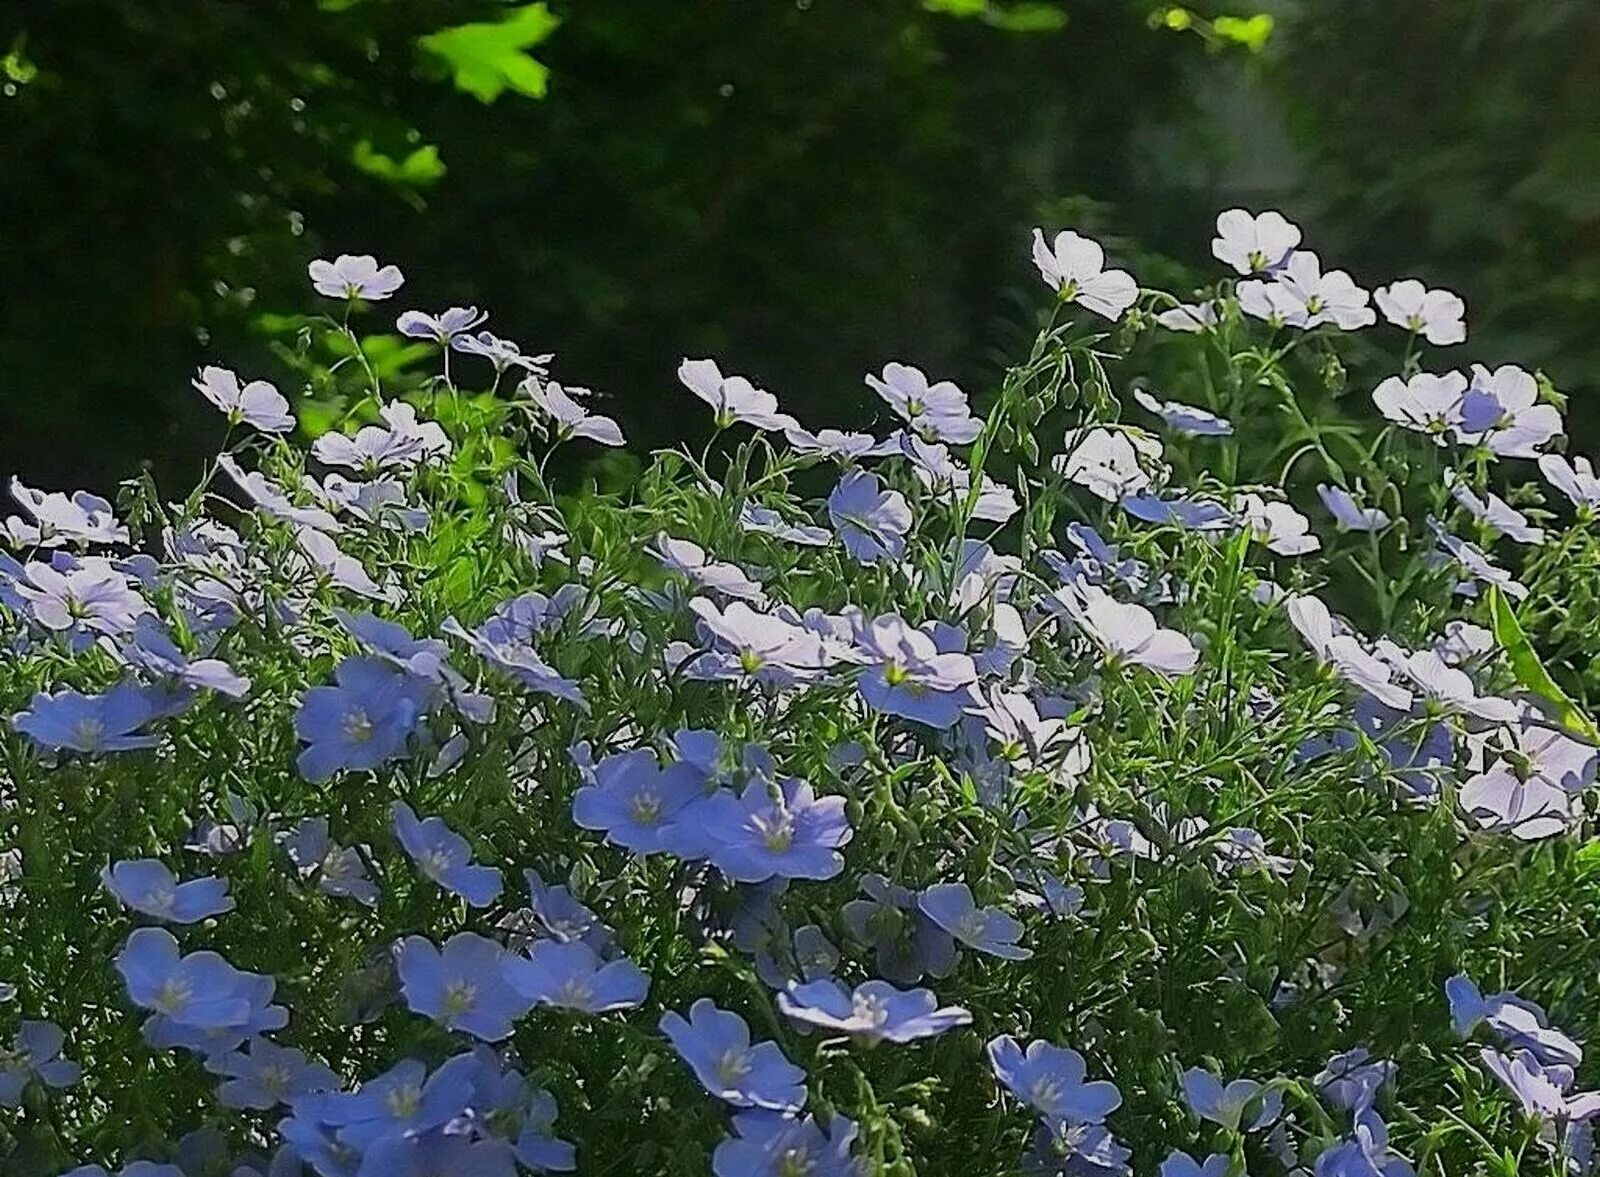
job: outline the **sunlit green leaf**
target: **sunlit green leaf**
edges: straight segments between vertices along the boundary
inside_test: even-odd
[[[1572,733],[1584,739],[1600,743],[1600,730],[1590,718],[1584,714],[1549,674],[1524,632],[1511,605],[1499,589],[1491,586],[1488,590],[1492,629],[1496,640],[1505,651],[1517,681],[1520,685],[1550,704],[1558,721]]]
[[[443,177],[447,170],[435,145],[426,144],[398,159],[376,150],[370,140],[362,139],[352,148],[352,161],[357,168],[367,174],[393,184],[409,187],[422,187],[430,185]]]
[[[1243,45],[1252,52],[1261,52],[1275,27],[1273,17],[1266,13],[1259,13],[1247,18],[1227,16],[1217,17],[1213,22],[1213,29],[1219,37]]]
[[[525,51],[547,39],[561,23],[542,2],[510,10],[506,18],[498,22],[476,22],[443,29],[419,39],[418,47],[442,60],[451,71],[456,87],[490,104],[507,88],[530,97],[543,97],[547,88],[549,69]]]

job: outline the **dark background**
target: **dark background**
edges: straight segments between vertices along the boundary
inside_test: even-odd
[[[692,434],[702,421],[672,376],[681,355],[709,354],[769,387],[813,424],[861,421],[870,411],[860,374],[898,357],[981,390],[1029,332],[1040,292],[1027,257],[1030,227],[1071,224],[1097,234],[1145,283],[1178,286],[1209,276],[1210,221],[1221,207],[1277,205],[1305,226],[1309,245],[1369,288],[1404,275],[1455,288],[1469,303],[1469,343],[1438,362],[1511,361],[1544,368],[1568,394],[1579,439],[1599,432],[1590,409],[1600,356],[1600,9],[1592,0],[1317,0],[1195,5],[1191,20],[1146,0],[551,0],[558,27],[516,59],[522,86],[485,101],[425,39],[445,28],[517,18],[526,6],[474,0],[10,0],[0,15],[0,470],[46,487],[110,487],[148,461],[169,494],[183,488],[220,437],[219,421],[187,384],[197,365],[214,361],[300,389],[272,351],[288,343],[284,317],[312,306],[303,268],[313,256],[370,251],[406,270],[407,288],[366,322],[378,331],[402,308],[477,302],[527,351],[556,351],[559,377],[609,393],[634,442],[654,445]]]

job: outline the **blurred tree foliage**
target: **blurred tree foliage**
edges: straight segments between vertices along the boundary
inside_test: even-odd
[[[561,373],[626,400],[630,428],[648,442],[678,437],[682,403],[671,374],[681,354],[714,353],[822,420],[846,420],[866,400],[859,373],[895,355],[978,380],[989,342],[1004,342],[1004,287],[1026,278],[1026,233],[1043,202],[1069,192],[1137,207],[1124,223],[1195,228],[1193,200],[1174,203],[1151,167],[1150,128],[1178,128],[1191,114],[1183,75],[1209,57],[1199,39],[1150,29],[1162,6],[1130,0],[712,0],[656,4],[611,0],[512,6],[476,0],[36,0],[0,12],[7,240],[0,257],[0,398],[8,462],[42,482],[109,484],[146,456],[170,479],[215,443],[215,426],[187,379],[206,358],[280,378],[260,329],[271,309],[298,304],[305,263],[319,253],[374,252],[406,269],[410,306],[470,302],[493,308],[495,326],[535,350],[559,349]]]
[[[871,410],[859,374],[897,356],[982,388],[1029,314],[1007,293],[1030,284],[1025,233],[1041,221],[1138,232],[1112,251],[1152,281],[1182,283],[1181,264],[1205,263],[1208,220],[1222,202],[1282,202],[1305,220],[1314,246],[1373,285],[1406,272],[1463,290],[1473,313],[1469,357],[1542,363],[1569,390],[1592,380],[1600,283],[1600,132],[1595,129],[1600,8],[1588,0],[1370,0],[1180,7],[1143,0],[561,0],[13,0],[0,11],[0,224],[0,464],[48,485],[109,485],[147,458],[167,485],[181,484],[217,439],[216,424],[187,381],[202,361],[290,382],[271,354],[280,307],[299,305],[306,261],[321,254],[371,252],[406,269],[405,305],[479,304],[529,350],[557,350],[560,375],[613,395],[641,443],[669,442],[690,428],[671,372],[682,354],[715,354],[818,422],[862,421]],[[1238,159],[1273,154],[1265,183]]]
[[[1580,445],[1600,445],[1600,421],[1585,407],[1600,381],[1600,6],[1590,0],[1343,0],[1299,5],[1279,27],[1264,75],[1286,110],[1303,169],[1297,206],[1326,254],[1374,283],[1384,275],[1414,275],[1461,292],[1468,302],[1469,339],[1458,358],[1542,366],[1560,389],[1575,394],[1569,421]]]

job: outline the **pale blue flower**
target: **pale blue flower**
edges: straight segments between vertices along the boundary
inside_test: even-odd
[[[389,298],[400,288],[404,280],[400,270],[392,265],[380,266],[372,255],[356,255],[340,254],[333,263],[320,259],[312,261],[307,268],[315,291],[328,297],[348,300],[361,299],[373,301]]]
[[[978,907],[969,887],[963,882],[936,884],[925,889],[918,895],[918,905],[921,911],[958,941],[978,951],[1010,960],[1026,960],[1034,953],[1018,944],[1024,928],[1019,922],[995,907]]]
[[[912,525],[911,510],[903,495],[896,491],[886,490],[877,475],[859,470],[846,470],[827,502],[830,518],[846,550],[863,564],[875,564],[883,560],[899,560],[905,552],[906,536]]]
[[[66,1036],[59,1026],[47,1021],[25,1020],[21,1024],[10,1048],[0,1048],[0,1107],[18,1108],[28,1083],[36,1080],[48,1088],[61,1089],[77,1084],[82,1074],[78,1064],[61,1056]]]
[[[806,1103],[805,1073],[787,1060],[776,1043],[768,1041],[751,1044],[748,1025],[740,1015],[719,1009],[710,998],[701,998],[692,1005],[688,1021],[671,1010],[661,1018],[660,1028],[709,1093],[736,1107],[762,1108],[795,1113]]]
[[[971,1022],[971,1012],[958,1006],[940,1007],[934,994],[926,989],[902,990],[885,981],[868,981],[852,990],[828,977],[801,984],[792,983],[776,997],[779,1010],[802,1026],[849,1036],[868,1042],[887,1041],[901,1043],[932,1036]]]
[[[496,868],[473,865],[470,845],[438,816],[420,820],[410,806],[396,801],[392,812],[395,833],[403,848],[423,874],[445,889],[465,900],[471,906],[481,908],[491,905],[500,895],[503,884],[501,872]]]
[[[1025,1051],[1010,1035],[1001,1035],[989,1041],[986,1050],[996,1076],[1015,1096],[1032,1107],[1050,1125],[1100,1123],[1122,1103],[1121,1095],[1114,1083],[1104,1080],[1086,1082],[1086,1066],[1082,1055],[1072,1049],[1059,1047],[1042,1040],[1034,1040]]]
[[[155,859],[122,860],[105,868],[102,874],[104,885],[123,903],[141,913],[163,921],[178,924],[189,924],[233,910],[235,903],[228,893],[228,880],[206,877],[180,883],[166,865]]]
[[[471,932],[459,932],[437,948],[421,935],[404,938],[397,951],[397,969],[403,994],[410,1009],[432,1019],[444,1028],[463,1032],[488,1042],[498,1042],[509,1036],[514,1022],[528,1012],[532,1002],[505,981],[504,965],[511,958],[498,943]]]
[[[226,416],[231,424],[244,423],[264,432],[281,433],[292,431],[296,420],[289,410],[289,404],[274,385],[264,380],[256,380],[241,384],[237,374],[230,370],[215,366],[206,366],[192,382],[194,388]]]
[[[529,947],[527,956],[507,955],[500,966],[508,985],[530,1002],[589,1013],[599,1013],[641,1005],[648,991],[649,978],[626,958],[605,961],[582,940],[563,943],[552,940],[537,940]]]

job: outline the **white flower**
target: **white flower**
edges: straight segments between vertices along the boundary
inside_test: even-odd
[[[1143,389],[1136,389],[1133,394],[1136,402],[1147,411],[1161,418],[1168,426],[1181,433],[1193,436],[1225,436],[1233,433],[1233,426],[1228,420],[1199,407],[1175,401],[1162,401]]]
[[[1266,500],[1254,493],[1246,493],[1235,496],[1233,509],[1257,540],[1279,555],[1298,555],[1320,550],[1320,539],[1310,533],[1310,521],[1287,502]]]
[[[627,444],[617,421],[602,415],[590,414],[580,401],[591,395],[588,389],[566,388],[553,381],[541,382],[531,375],[522,386],[534,403],[552,419],[556,439],[583,438],[611,447],[619,447]]]
[[[1471,383],[1463,399],[1461,433],[1462,440],[1485,443],[1492,453],[1505,457],[1536,458],[1541,448],[1563,430],[1559,410],[1552,405],[1537,403],[1538,389],[1536,380],[1531,374],[1514,365],[1504,365],[1492,371],[1474,363]]]
[[[1219,320],[1218,304],[1214,300],[1198,304],[1179,303],[1176,307],[1158,313],[1155,317],[1157,324],[1169,330],[1191,333],[1196,333],[1216,324]]]
[[[262,431],[279,433],[293,430],[295,422],[287,401],[270,382],[255,380],[242,384],[233,371],[215,366],[206,366],[192,382],[193,387],[227,416],[230,423],[245,422]]]
[[[883,368],[881,378],[868,373],[864,381],[925,440],[966,444],[974,441],[982,430],[982,422],[971,415],[967,395],[953,382],[946,380],[930,383],[926,375],[916,367],[892,361]]]
[[[1365,648],[1356,636],[1341,626],[1337,628],[1331,613],[1320,599],[1310,595],[1288,595],[1285,607],[1292,624],[1320,659],[1331,666],[1345,679],[1385,705],[1399,711],[1410,711],[1412,695],[1408,689],[1393,682],[1393,668]]]
[[[691,541],[675,538],[663,532],[658,535],[654,549],[646,549],[667,568],[684,576],[697,587],[720,593],[728,597],[760,605],[765,603],[765,595],[760,585],[749,578],[743,569],[732,563],[713,560],[701,546]]]
[[[1435,521],[1429,520],[1442,547],[1465,571],[1470,581],[1482,581],[1498,588],[1516,600],[1525,599],[1529,594],[1529,590],[1504,569],[1494,563],[1486,553],[1472,543],[1449,534]]]
[[[1419,373],[1406,380],[1396,377],[1386,378],[1373,392],[1373,401],[1385,418],[1406,428],[1432,435],[1438,444],[1443,445],[1446,434],[1459,428],[1462,420],[1462,400],[1467,388],[1467,378],[1457,371],[1441,375]]]
[[[1282,264],[1299,244],[1302,237],[1300,229],[1277,212],[1270,210],[1255,216],[1242,209],[1234,208],[1219,214],[1216,223],[1217,235],[1211,243],[1214,256],[1243,275],[1268,272]]]
[[[1458,665],[1486,653],[1496,647],[1491,631],[1475,624],[1460,620],[1454,620],[1446,623],[1443,635],[1435,641],[1432,648],[1447,664]]]
[[[1424,336],[1430,343],[1441,346],[1461,343],[1466,339],[1465,304],[1460,297],[1446,290],[1431,290],[1415,279],[1403,279],[1375,290],[1374,301],[1388,322]]]
[[[1361,507],[1350,493],[1343,488],[1326,484],[1318,484],[1317,492],[1324,505],[1334,516],[1339,530],[1363,532],[1382,530],[1391,522],[1389,515],[1378,507]]]
[[[713,407],[718,428],[724,428],[736,422],[743,422],[763,431],[780,431],[800,426],[792,416],[779,411],[777,398],[771,393],[756,387],[745,377],[736,375],[724,377],[716,363],[709,359],[686,359],[679,364],[678,375],[681,382],[698,397]]]
[[[378,300],[389,298],[400,288],[404,280],[401,271],[394,265],[379,266],[375,258],[370,255],[350,255],[344,254],[332,262],[320,258],[308,264],[308,273],[317,292],[331,298]]]
[[[1307,251],[1295,251],[1277,275],[1277,281],[1296,309],[1287,319],[1288,324],[1309,329],[1329,322],[1342,330],[1351,330],[1372,325],[1377,319],[1369,304],[1368,292],[1356,286],[1350,276],[1342,270],[1333,270],[1323,274],[1317,254]]]
[[[1545,536],[1543,529],[1531,524],[1525,516],[1495,494],[1486,491],[1486,499],[1480,498],[1452,469],[1443,472],[1443,479],[1451,494],[1475,519],[1516,542],[1531,545],[1543,544]]]
[[[1236,293],[1240,308],[1243,313],[1267,322],[1274,327],[1289,325],[1303,326],[1303,309],[1300,303],[1281,283],[1257,280],[1248,280],[1237,284]]]
[[[1546,479],[1570,499],[1575,506],[1593,509],[1600,508],[1600,478],[1596,477],[1589,459],[1579,456],[1569,461],[1560,455],[1548,454],[1538,458],[1539,469]]]
[[[1158,463],[1164,449],[1159,440],[1141,431],[1096,427],[1083,432],[1075,431],[1068,434],[1065,442],[1068,452],[1053,459],[1056,468],[1070,480],[1109,502],[1115,502],[1125,495],[1142,491],[1150,485],[1151,478],[1141,461]]]
[[[1058,607],[1111,659],[1135,663],[1168,677],[1190,673],[1198,663],[1198,652],[1190,640],[1180,632],[1159,627],[1151,613],[1140,605],[1120,603],[1096,586],[1084,584],[1058,589],[1047,602]]]
[[[1054,288],[1064,302],[1078,302],[1090,311],[1115,321],[1138,299],[1138,286],[1132,276],[1122,270],[1104,270],[1104,251],[1096,242],[1071,231],[1062,231],[1056,235],[1053,246],[1047,245],[1042,230],[1035,228],[1033,242],[1033,258],[1045,282]]]
[[[1496,723],[1510,722],[1518,716],[1518,706],[1509,700],[1492,696],[1479,696],[1470,678],[1462,671],[1451,666],[1435,651],[1427,650],[1407,654],[1398,664],[1398,669],[1430,699],[1447,711],[1463,713]]]

